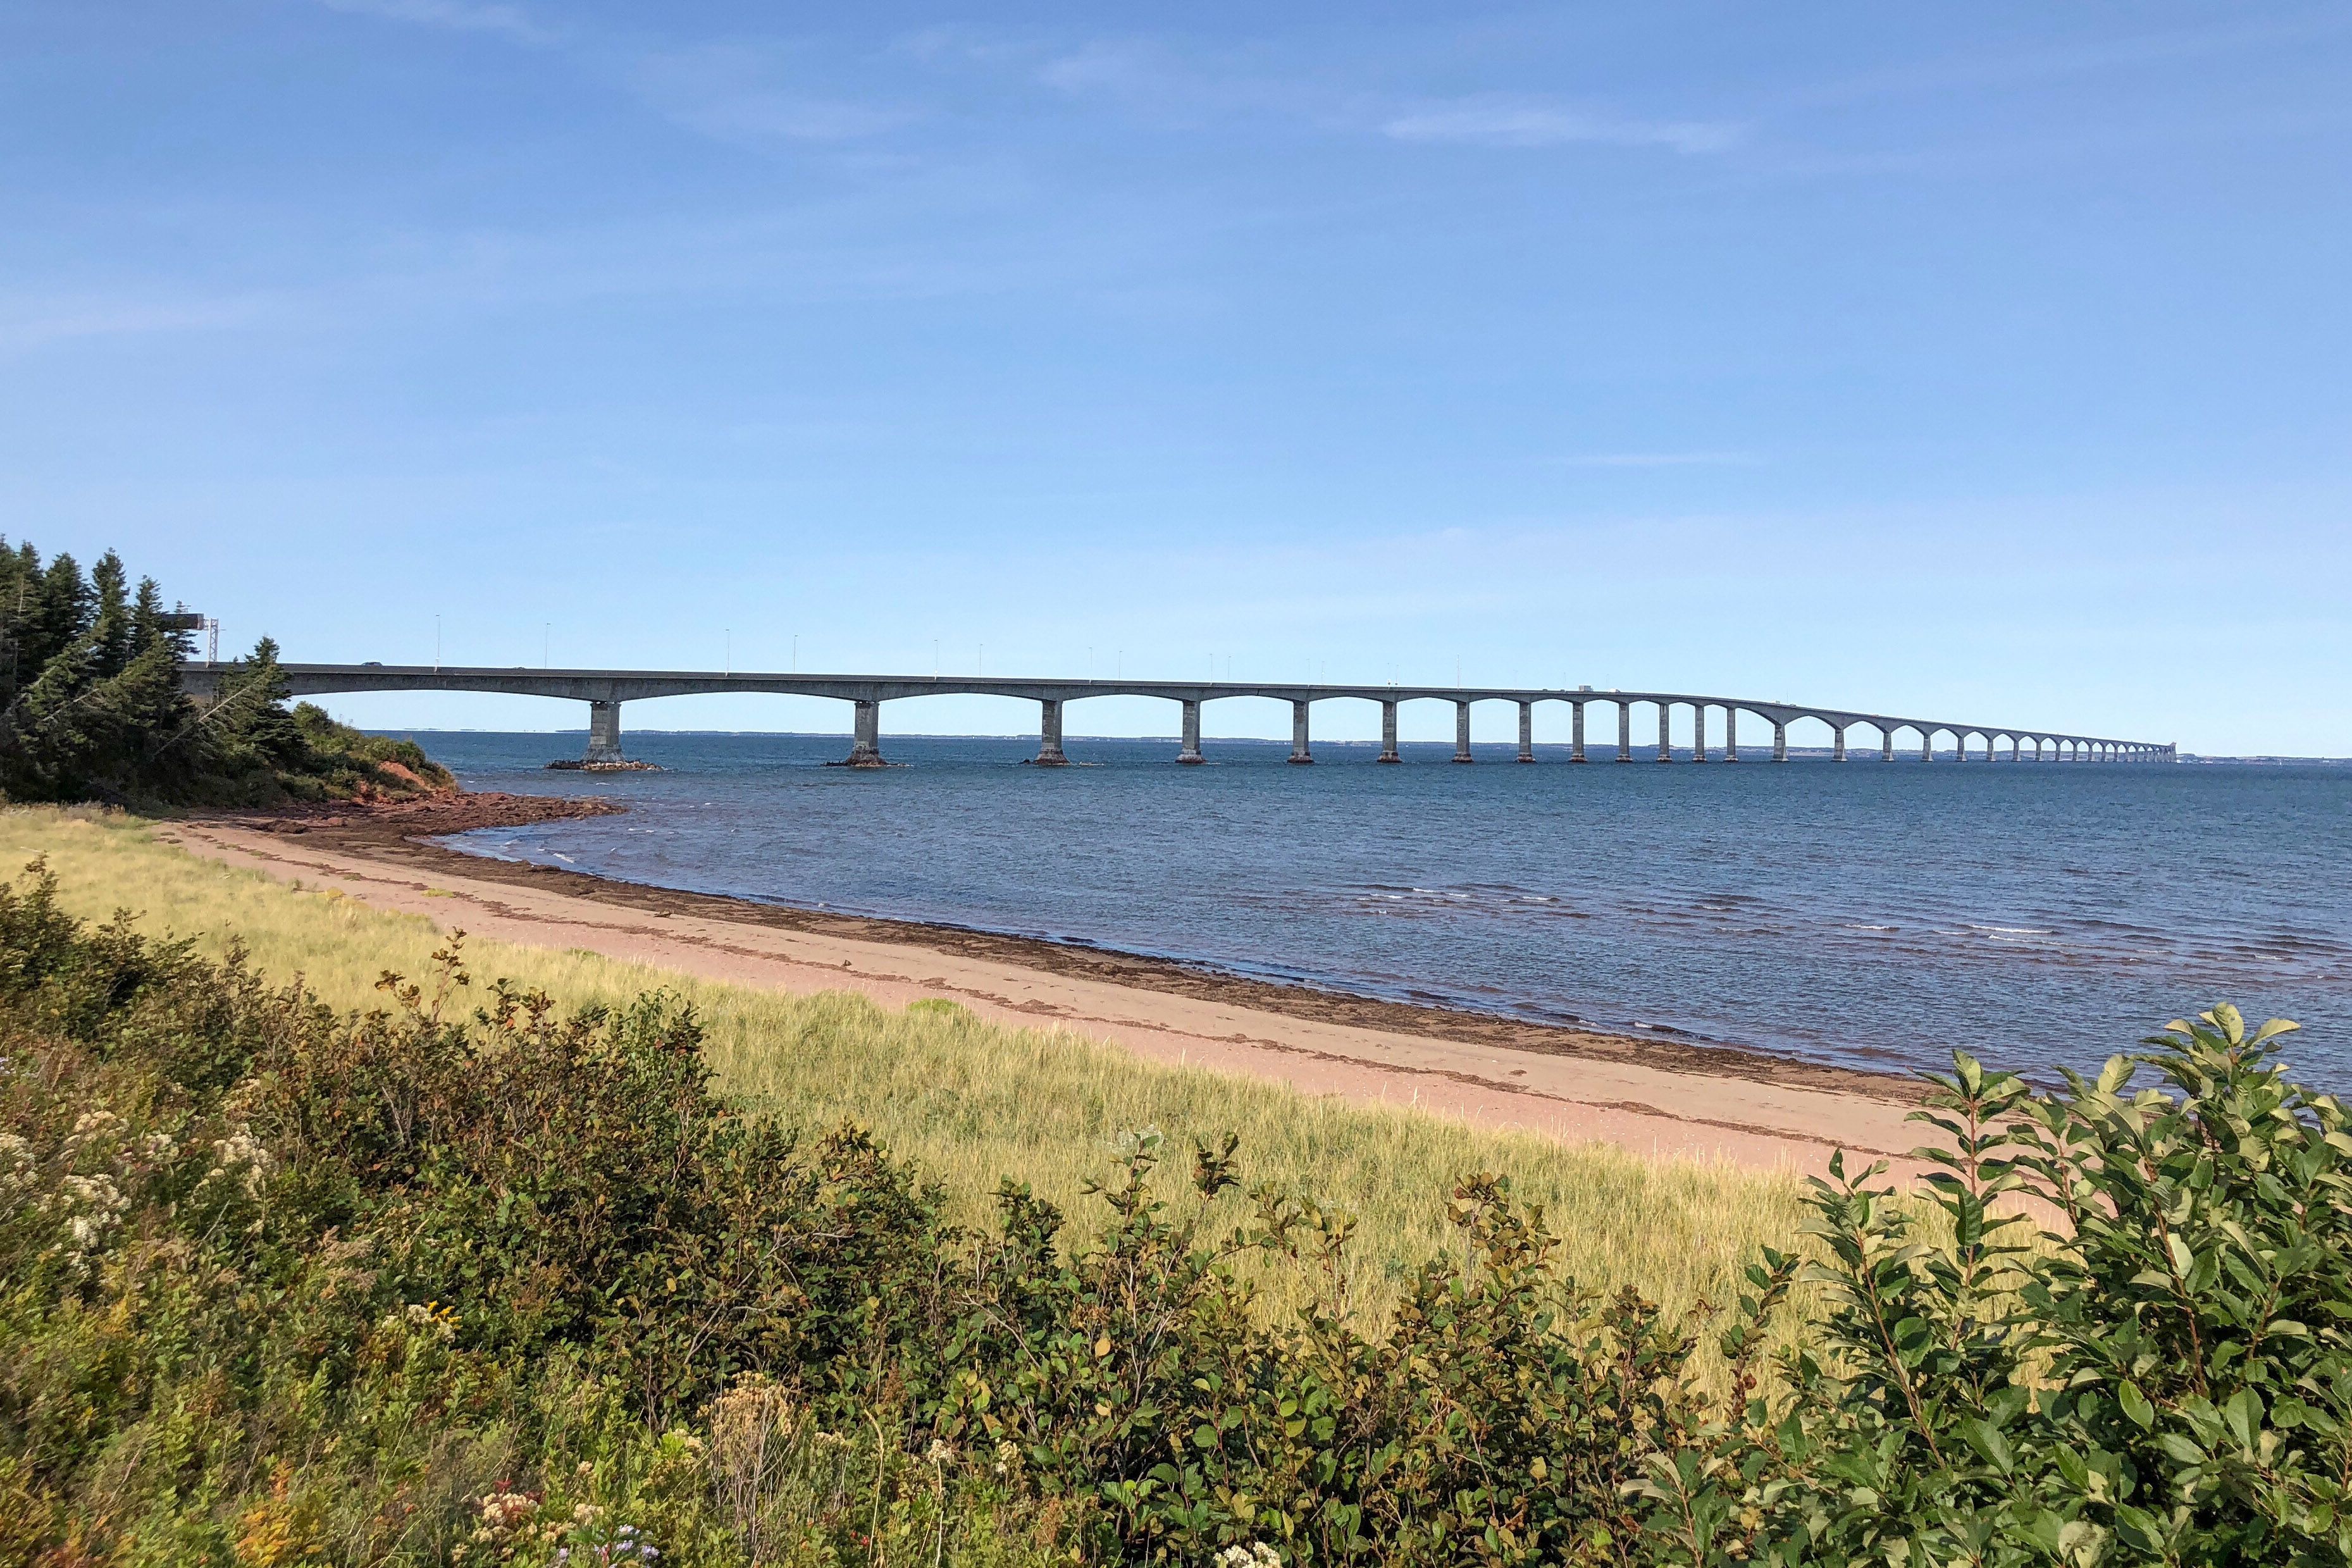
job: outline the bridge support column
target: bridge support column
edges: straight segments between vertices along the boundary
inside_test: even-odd
[[[1738,747],[1737,706],[1727,704],[1725,707],[1725,731],[1724,761],[1736,763],[1739,760]]]
[[[1062,767],[1069,765],[1063,747],[1063,702],[1058,699],[1040,699],[1041,714],[1039,753],[1033,761],[1039,766]]]
[[[1199,765],[1204,762],[1200,745],[1200,724],[1201,702],[1196,699],[1181,700],[1182,720],[1182,742],[1178,762],[1186,765]]]
[[[1385,764],[1396,764],[1402,762],[1397,748],[1398,702],[1383,701],[1381,705],[1382,716],[1381,741],[1382,748],[1377,761]]]
[[[1588,762],[1586,752],[1585,704],[1580,702],[1572,704],[1572,726],[1571,763],[1581,764]]]
[[[1895,745],[1893,729],[1882,729],[1882,761],[1891,763],[1895,758]]]
[[[1934,758],[1933,731],[1923,729],[1921,733],[1921,762],[1932,762]]]
[[[1707,707],[1704,703],[1693,703],[1692,706],[1694,720],[1693,762],[1703,763],[1708,760],[1706,744]]]
[[[1309,748],[1309,703],[1305,700],[1294,700],[1293,750],[1288,761],[1295,765],[1312,764],[1314,760]]]
[[[1788,761],[1785,721],[1775,720],[1773,724],[1774,734],[1772,760],[1777,763],[1784,763]]]
[[[1841,763],[1846,760],[1845,726],[1832,727],[1833,741],[1832,760]]]
[[[878,701],[856,700],[854,704],[855,710],[853,747],[844,765],[856,768],[881,767],[886,765],[878,747]]]
[[[1470,731],[1471,706],[1469,702],[1457,700],[1456,751],[1452,761],[1457,764],[1468,764],[1474,761],[1471,747]]]
[[[1671,704],[1662,700],[1655,704],[1657,715],[1657,753],[1655,760],[1659,763],[1668,763],[1672,760],[1670,747],[1670,724]]]
[[[1631,738],[1631,703],[1622,701],[1618,703],[1619,734],[1617,762],[1629,764],[1633,759],[1633,749]]]
[[[1532,747],[1532,702],[1522,701],[1518,705],[1518,752],[1516,760],[1522,763],[1532,763],[1536,760]]]
[[[588,765],[614,764],[625,761],[621,746],[620,701],[592,701],[588,741],[583,761]]]

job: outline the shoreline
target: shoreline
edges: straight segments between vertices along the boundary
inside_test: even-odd
[[[917,922],[816,911],[608,879],[576,871],[468,854],[430,841],[448,833],[611,813],[609,800],[488,794],[370,805],[194,815],[159,824],[159,831],[192,852],[290,877],[334,882],[362,900],[447,922],[453,895],[473,905],[467,929],[496,939],[585,947],[746,983],[862,991],[888,1005],[943,993],[1007,1022],[1060,1024],[1154,1057],[1281,1079],[1307,1091],[1410,1103],[1486,1124],[1535,1126],[1566,1138],[1596,1137],[1644,1152],[1819,1170],[1833,1147],[1900,1158],[1912,1145],[1901,1118],[1920,1098],[1915,1080],[1664,1037],[1633,1036],[1281,983],[1104,948]]]

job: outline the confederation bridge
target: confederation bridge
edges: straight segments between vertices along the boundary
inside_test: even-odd
[[[1293,713],[1291,763],[1311,764],[1309,713],[1318,702],[1359,701],[1380,706],[1383,763],[1398,763],[1397,713],[1404,702],[1441,701],[1455,706],[1455,763],[1470,763],[1470,710],[1483,701],[1517,705],[1519,762],[1533,762],[1533,711],[1541,703],[1566,703],[1573,715],[1570,761],[1587,762],[1587,706],[1615,708],[1615,761],[1635,761],[1634,709],[1654,709],[1654,760],[1673,761],[1667,740],[1674,708],[1692,710],[1692,761],[1740,761],[1739,718],[1744,712],[1771,727],[1771,760],[1787,761],[1789,727],[1799,720],[1816,720],[1830,731],[1834,760],[1847,760],[1849,731],[1861,728],[1876,736],[1880,760],[1895,760],[1898,736],[1909,731],[1923,762],[1936,758],[1939,737],[1950,737],[1949,754],[1959,759],[2007,760],[2171,761],[2176,746],[2006,726],[1960,723],[1724,696],[1639,691],[1153,681],[568,670],[478,667],[289,664],[279,666],[294,696],[425,690],[521,695],[585,702],[590,716],[585,767],[624,765],[620,716],[623,703],[690,695],[757,693],[831,698],[854,705],[853,742],[845,767],[882,767],[880,709],[885,702],[945,695],[979,695],[1036,702],[1040,710],[1038,765],[1064,766],[1063,712],[1068,703],[1094,697],[1139,696],[1163,699],[1181,706],[1182,742],[1176,762],[1202,764],[1201,711],[1212,700],[1253,697],[1289,703]],[[199,699],[211,698],[236,665],[190,663],[180,667],[184,687]],[[1709,737],[1714,714],[1720,714],[1719,747]]]

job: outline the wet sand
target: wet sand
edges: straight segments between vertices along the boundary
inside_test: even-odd
[[[1725,1160],[1745,1166],[1820,1172],[1835,1147],[1874,1156],[1901,1154],[1919,1142],[1902,1120],[1917,1097],[1910,1081],[1659,1038],[1636,1038],[1289,986],[1077,945],[793,908],[614,882],[564,870],[472,857],[428,841],[435,835],[605,811],[604,801],[473,794],[386,805],[188,819],[162,825],[158,835],[200,855],[338,890],[373,906],[412,914],[493,940],[589,950],[726,982],[800,993],[848,988],[890,1007],[939,995],[1006,1024],[1062,1026],[1155,1060],[1234,1071],[1366,1102],[1409,1104],[1486,1126],[1520,1128],[1570,1140],[1599,1139],[1647,1155]]]

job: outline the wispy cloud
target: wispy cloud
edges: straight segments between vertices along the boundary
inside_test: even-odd
[[[20,351],[62,341],[231,329],[249,325],[267,315],[275,302],[257,294],[211,298],[128,293],[120,295],[0,296],[0,352]]]
[[[1477,97],[1426,106],[1390,118],[1381,129],[1390,138],[1407,142],[1466,144],[1503,148],[1537,148],[1577,144],[1664,148],[1687,154],[1719,153],[1742,141],[1743,128],[1727,121],[1648,120],[1624,117],[1538,100],[1492,97]]]
[[[1165,125],[1191,128],[1230,121],[1235,116],[1250,115],[1327,124],[1343,123],[1350,117],[1348,98],[1314,80],[1261,69],[1254,59],[1228,55],[1202,57],[1155,39],[1104,38],[1050,52],[1033,66],[1037,83],[1069,98],[1114,105],[1129,114]]]
[[[483,0],[316,0],[327,10],[456,31],[499,34],[520,42],[538,44],[552,43],[555,34],[533,22],[521,7],[496,0],[485,4]]]
[[[720,44],[651,55],[637,62],[630,76],[642,99],[680,123],[718,139],[746,142],[840,143],[866,139],[904,125],[916,117],[907,110],[818,94],[796,84],[798,58],[789,47]]]

